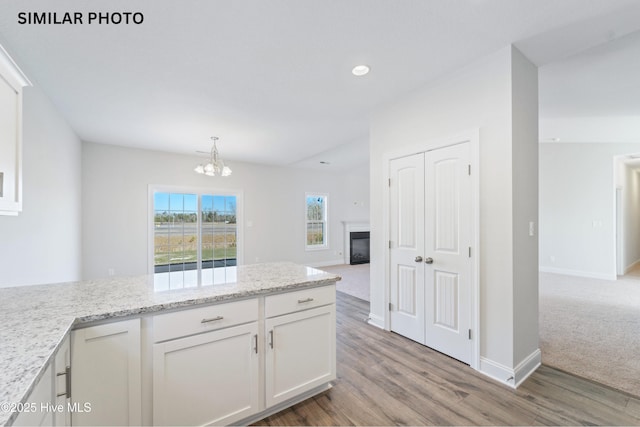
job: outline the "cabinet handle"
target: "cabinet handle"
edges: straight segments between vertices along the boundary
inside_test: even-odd
[[[274,347],[274,337],[273,330],[269,331],[269,345],[272,350]]]
[[[201,322],[202,324],[216,321],[223,320],[223,316],[217,316],[217,317],[206,319],[202,319]]]
[[[299,299],[298,302],[299,304],[313,301],[315,299],[313,298],[307,298],[305,299]]]
[[[71,370],[70,366],[66,366],[65,371],[56,373],[57,377],[65,375],[65,392],[59,393],[55,396],[60,397],[65,396],[63,397],[70,398],[71,396]]]
[[[257,355],[258,352],[258,336],[256,333],[254,336],[254,350]]]

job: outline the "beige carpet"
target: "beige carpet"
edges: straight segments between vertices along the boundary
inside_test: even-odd
[[[370,302],[370,281],[369,264],[364,264],[350,265],[338,265],[319,268],[325,271],[340,275],[343,279],[337,282],[336,290],[356,297]]]
[[[539,298],[540,346],[542,353],[542,363],[613,387],[640,396],[640,277],[630,275],[615,281],[580,278],[547,273],[540,273]]]

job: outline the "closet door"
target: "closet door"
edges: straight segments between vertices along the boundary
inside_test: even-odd
[[[471,178],[469,174],[470,154],[470,143],[463,143],[391,160],[389,165],[390,179],[390,250],[390,324],[391,330],[469,364],[471,357],[470,325],[471,321],[471,275],[472,271],[471,254],[472,228]]]
[[[425,273],[426,321],[425,344],[430,347],[466,363],[470,363],[471,357],[470,325],[471,303],[471,277],[472,267],[471,258],[472,224],[471,179],[469,174],[470,154],[469,142],[430,151],[425,154]]]
[[[425,325],[424,262],[423,264],[424,246],[424,153],[390,160],[390,311],[390,322],[391,330],[418,342],[424,343]]]

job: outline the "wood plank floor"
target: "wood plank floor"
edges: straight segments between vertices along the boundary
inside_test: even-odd
[[[337,378],[332,389],[260,421],[257,425],[500,425],[640,425],[640,398],[616,390],[548,367],[542,366],[516,391],[485,377],[468,366],[398,335],[380,330],[365,323],[369,310],[368,302],[338,292],[337,311]]]

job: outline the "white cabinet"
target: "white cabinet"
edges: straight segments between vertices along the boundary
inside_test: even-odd
[[[0,215],[17,215],[22,209],[22,88],[30,83],[0,45]]]
[[[71,354],[72,371],[71,384],[72,425],[140,425],[142,421],[142,374],[146,385],[144,398],[154,425],[226,425],[254,420],[286,407],[317,392],[336,377],[335,318],[335,284],[303,290],[210,305],[155,315],[145,323],[143,338],[140,319],[121,321],[72,331]],[[146,356],[141,367],[141,347]],[[59,369],[65,364],[60,360]]]
[[[52,393],[53,391],[52,376],[53,367],[49,363],[44,374],[39,380],[23,405],[21,405],[20,412],[13,424],[15,426],[48,426],[53,425],[53,412],[51,409],[53,400]]]
[[[66,379],[70,372],[70,349],[69,340],[67,336],[60,346],[54,360],[48,363],[43,375],[33,389],[29,396],[21,407],[21,411],[12,425],[17,426],[48,426],[52,425],[61,426],[71,425],[67,402],[67,392],[69,384]]]
[[[229,424],[259,419],[263,414],[284,408],[335,379],[335,285],[325,286],[246,300],[203,307],[155,316],[154,320],[153,377],[153,423],[157,425],[178,425]]]
[[[180,425],[229,424],[259,412],[259,364],[258,333],[259,304],[257,298],[214,305],[154,316],[153,375],[153,425]]]
[[[71,379],[72,387],[71,403],[73,405],[72,425],[141,425],[141,354],[140,319],[127,320],[75,330],[72,334],[71,353],[71,361],[73,370]]]
[[[265,312],[274,316],[266,319],[265,324],[267,339],[265,374],[266,406],[270,407],[286,401],[333,380],[336,378],[335,321],[335,285],[267,297],[265,303]]]
[[[257,321],[252,323],[165,342],[154,345],[153,359],[154,363],[153,406],[154,410],[153,425],[202,425],[206,424],[227,425],[258,412],[259,387],[258,326]]]

